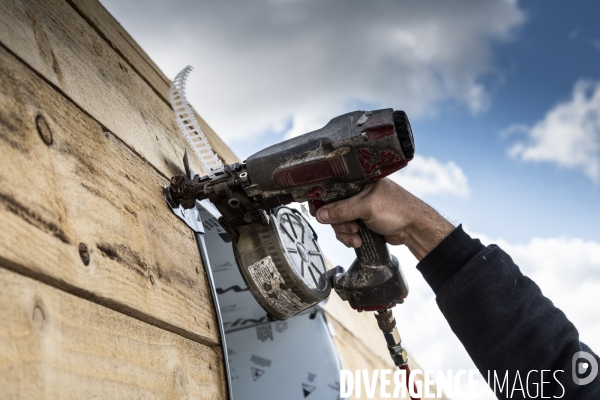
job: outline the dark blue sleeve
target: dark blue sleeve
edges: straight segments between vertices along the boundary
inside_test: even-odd
[[[600,376],[585,385],[578,385],[573,378],[573,357],[578,352],[588,352],[598,365],[599,359],[587,346],[579,341],[578,331],[561,310],[555,307],[532,280],[522,274],[510,257],[496,245],[484,246],[478,239],[473,239],[459,226],[418,264],[418,268],[435,293],[438,306],[454,332],[462,343],[477,367],[491,386],[494,382],[494,370],[500,384],[507,374],[508,391],[499,392],[499,385],[495,383],[497,398],[534,398],[536,390],[540,391],[541,370],[551,370],[543,375],[544,398],[583,399],[600,399]],[[580,378],[585,378],[594,372],[591,367]],[[519,378],[525,391],[519,390]],[[514,385],[518,388],[510,395]],[[537,398],[543,398],[539,392]]]

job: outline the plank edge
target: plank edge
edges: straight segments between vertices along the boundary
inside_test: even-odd
[[[210,339],[178,327],[135,309],[127,305],[106,297],[102,297],[61,280],[45,274],[40,273],[24,266],[7,259],[0,254],[0,268],[7,270],[42,283],[54,288],[83,299],[120,313],[161,329],[178,335],[210,348],[221,348],[220,341],[214,341]]]

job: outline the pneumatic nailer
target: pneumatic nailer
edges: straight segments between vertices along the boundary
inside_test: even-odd
[[[242,162],[223,166],[204,176],[196,175],[190,179],[184,175],[174,175],[165,191],[170,204],[193,208],[197,200],[209,199],[221,213],[220,223],[232,238],[234,253],[241,273],[251,293],[272,318],[286,319],[326,299],[332,288],[357,311],[376,311],[379,326],[384,333],[392,357],[397,366],[404,366],[407,361],[406,353],[401,346],[391,308],[404,301],[408,293],[408,287],[396,258],[390,255],[383,237],[367,228],[362,221],[358,221],[362,245],[356,251],[357,258],[345,272],[340,266],[329,271],[319,249],[316,234],[300,213],[284,206],[289,203],[311,201],[317,206],[351,197],[368,185],[406,166],[414,154],[414,141],[408,118],[403,111],[383,109],[374,111],[355,111],[334,118],[323,128],[285,141],[255,153]]]

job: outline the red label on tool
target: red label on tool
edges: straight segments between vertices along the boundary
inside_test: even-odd
[[[275,182],[280,186],[287,187],[299,186],[308,183],[322,181],[331,178],[346,175],[347,172],[345,166],[340,157],[333,157],[328,159],[310,162],[285,169],[276,173],[274,177]]]

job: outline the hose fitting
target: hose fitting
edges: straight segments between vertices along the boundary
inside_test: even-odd
[[[388,308],[381,311],[377,311],[375,314],[379,327],[382,332],[387,344],[390,355],[395,365],[399,367],[407,364],[408,360],[408,356],[406,350],[402,347],[400,334],[397,328],[395,319],[392,313],[392,310]]]

